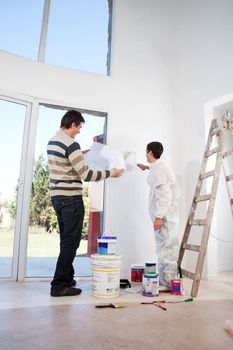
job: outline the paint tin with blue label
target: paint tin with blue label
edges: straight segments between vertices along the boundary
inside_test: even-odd
[[[115,236],[100,236],[97,238],[98,244],[98,254],[107,255],[112,255],[116,254],[116,247],[117,237]]]
[[[143,289],[143,295],[148,297],[152,297],[160,295],[159,294],[159,274],[156,273],[152,274],[152,273],[143,276],[143,281],[142,285]]]

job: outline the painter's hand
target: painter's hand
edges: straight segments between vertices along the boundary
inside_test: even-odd
[[[145,165],[141,164],[137,164],[137,165],[141,170],[145,170],[150,168],[149,167]]]
[[[115,171],[114,177],[120,177],[122,174],[124,170],[125,169],[120,169],[114,168],[114,173]]]
[[[153,225],[155,231],[156,230],[160,230],[162,226],[163,223],[162,218],[155,218]]]

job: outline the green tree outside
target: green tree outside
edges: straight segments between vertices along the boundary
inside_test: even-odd
[[[58,233],[59,230],[56,215],[51,203],[49,188],[49,173],[47,161],[43,155],[39,155],[35,163],[33,176],[32,187],[31,199],[30,220],[30,226],[39,227],[45,228],[46,232],[50,232],[55,229]],[[88,237],[89,211],[90,205],[89,206],[88,187],[84,186],[83,192],[83,196],[85,211],[84,221],[83,226],[82,239],[87,239]],[[12,219],[15,219],[16,213],[16,201],[18,189],[17,185],[15,192],[15,196],[14,200],[10,203],[9,209]]]

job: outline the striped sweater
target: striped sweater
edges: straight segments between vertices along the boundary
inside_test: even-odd
[[[82,195],[82,181],[99,181],[114,176],[114,170],[96,171],[91,170],[85,162],[83,156],[80,146],[75,140],[60,129],[51,139],[48,144],[47,147],[48,164],[50,177],[50,191],[51,197],[60,195],[67,196]]]

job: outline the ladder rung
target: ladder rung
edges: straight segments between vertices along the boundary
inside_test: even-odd
[[[233,154],[233,149],[230,150],[223,153],[223,158],[227,157]]]
[[[211,176],[214,176],[215,172],[214,170],[201,174],[200,175],[200,179],[202,180]]]
[[[195,274],[189,271],[182,269],[182,273],[184,277],[185,276],[193,280],[195,279]]]
[[[221,131],[221,127],[218,127],[214,129],[210,132],[211,137],[212,136],[219,133]]]
[[[213,149],[206,152],[205,155],[207,157],[208,157],[218,152],[219,151],[219,147],[217,147]]]
[[[194,198],[194,202],[197,203],[198,202],[210,200],[211,196],[211,194],[207,194],[209,195],[204,195],[197,197]]]
[[[190,227],[191,225],[196,226],[204,226],[206,222],[206,220],[204,219],[193,219],[195,220],[190,220],[189,223]]]
[[[233,179],[233,174],[226,176],[226,181],[232,181]]]
[[[189,244],[184,244],[183,247],[185,249],[198,252],[200,251],[200,246],[199,245]]]

